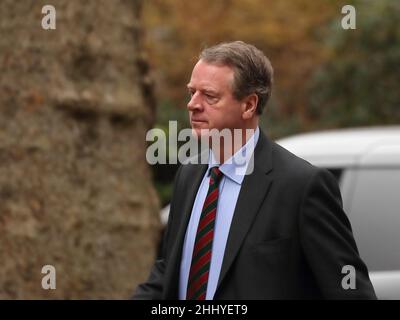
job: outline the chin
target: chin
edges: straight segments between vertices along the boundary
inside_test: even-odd
[[[191,123],[192,127],[192,134],[194,137],[198,137],[198,138],[206,135],[206,132],[204,132],[208,129],[206,123],[194,123],[196,124]]]
[[[204,136],[204,132],[202,135],[201,128],[198,128],[192,127],[192,133],[193,137],[198,138],[198,139],[202,137],[203,134]]]
[[[200,138],[209,137],[210,134],[208,126],[192,126],[192,133],[195,137]]]

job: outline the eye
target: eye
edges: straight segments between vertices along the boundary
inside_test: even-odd
[[[209,104],[213,104],[217,102],[218,100],[217,96],[213,95],[215,94],[205,93],[204,95],[206,99]]]
[[[187,92],[187,100],[189,100],[189,102],[192,98],[194,94],[194,92],[190,90]]]
[[[188,95],[190,98],[195,94],[195,90],[188,90]]]

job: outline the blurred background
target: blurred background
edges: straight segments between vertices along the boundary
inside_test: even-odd
[[[186,85],[201,48],[224,41],[242,40],[253,44],[266,53],[273,65],[275,82],[271,99],[263,115],[261,126],[273,140],[297,133],[325,129],[396,124],[400,124],[400,23],[400,2],[396,0],[323,1],[301,0],[210,0],[194,1],[172,0],[79,0],[23,1],[0,0],[0,262],[0,299],[87,299],[128,298],[138,282],[145,280],[155,257],[161,229],[159,210],[170,201],[176,165],[148,165],[145,158],[147,130],[156,127],[168,131],[168,121],[177,120],[179,128],[188,128]],[[43,290],[41,268],[47,264],[53,265],[57,272],[57,290]],[[57,11],[56,30],[42,30],[42,6],[52,4]],[[351,3],[356,9],[356,30],[343,30],[341,7]]]

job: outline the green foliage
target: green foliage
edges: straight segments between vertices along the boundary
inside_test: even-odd
[[[157,181],[153,182],[156,189],[158,195],[160,199],[161,205],[163,207],[167,205],[170,201],[172,197],[173,186],[172,182],[170,182],[174,179],[171,179],[171,181]]]
[[[176,107],[171,100],[162,100],[159,104],[157,111],[156,126],[154,127],[161,129],[165,132],[168,143],[169,129],[169,121],[177,121],[178,131],[181,129],[190,127],[188,114],[186,109]],[[152,166],[154,184],[160,199],[161,205],[164,206],[169,203],[172,195],[172,182],[179,165],[169,164],[158,164]],[[170,152],[177,152],[177,150],[172,150],[170,145],[168,145],[165,151],[168,159]],[[185,142],[178,142],[177,149]]]
[[[315,34],[333,18],[339,20],[342,5],[350,0],[321,1],[309,0],[218,0],[191,1],[173,0],[164,1],[151,0],[144,3],[144,19],[146,30],[146,44],[151,62],[157,73],[158,85],[160,96],[168,99],[178,106],[185,106],[185,86],[189,80],[191,71],[201,49],[205,46],[224,41],[241,40],[254,44],[263,51],[270,59],[274,68],[275,80],[273,95],[275,101],[272,118],[267,111],[263,116],[269,124],[268,131],[275,136],[305,130],[304,111],[307,101],[305,93],[306,80],[324,58],[323,44],[315,40]]]
[[[189,126],[186,108],[185,87],[201,47],[222,41],[243,40],[254,44],[266,53],[273,65],[275,81],[271,99],[261,119],[260,126],[274,139],[296,133],[322,128],[380,124],[399,123],[400,117],[399,63],[400,59],[399,0],[345,0],[325,1],[303,0],[231,0],[211,1],[151,0],[144,3],[144,16],[147,33],[146,44],[151,62],[157,74],[160,102],[158,108],[157,127],[168,130],[168,120],[177,120],[181,129]],[[172,189],[167,185],[172,182],[176,167],[163,165],[154,167],[155,177],[162,202],[166,201]],[[343,30],[340,23],[342,18],[341,9],[344,4],[353,4],[357,11],[357,30]]]
[[[357,10],[357,30],[343,30],[336,20],[326,37],[325,43],[332,52],[329,60],[315,73],[310,93],[310,104],[308,110],[314,122],[321,127],[338,127],[400,123],[400,92],[399,88],[400,80],[400,26],[399,22],[400,12],[400,2],[391,0],[371,1],[363,1],[354,3]]]

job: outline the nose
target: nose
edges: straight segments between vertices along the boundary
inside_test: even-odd
[[[200,97],[198,92],[195,92],[191,97],[189,103],[188,101],[187,107],[189,111],[201,110],[202,109],[202,105]]]

